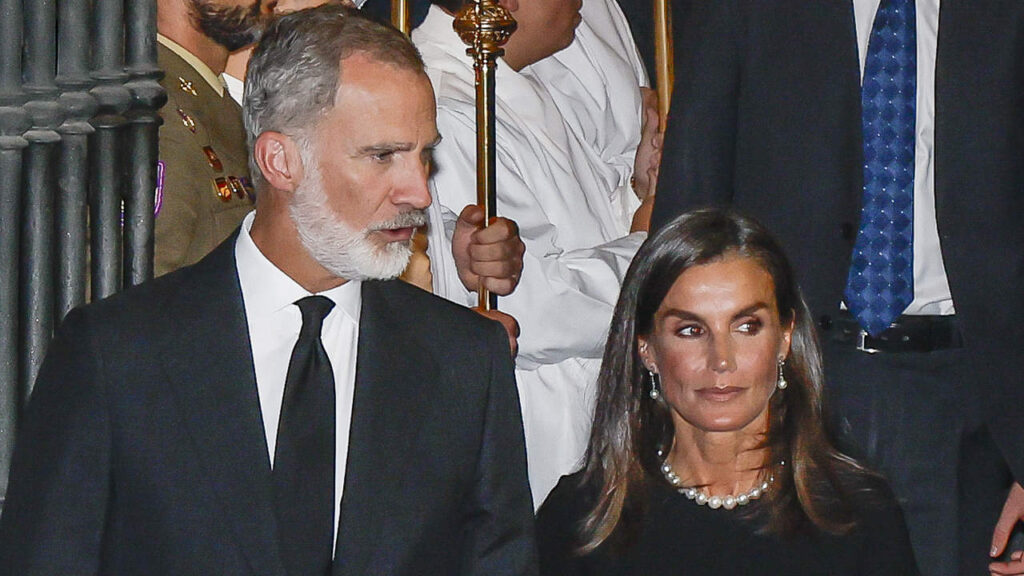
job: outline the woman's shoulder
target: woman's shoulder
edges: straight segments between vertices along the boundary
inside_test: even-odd
[[[595,501],[593,495],[594,491],[584,484],[584,472],[580,471],[573,474],[561,477],[558,483],[545,500],[538,511],[537,517],[538,539],[557,536],[561,539],[568,537],[575,539],[580,523],[591,509]]]
[[[537,513],[536,535],[542,575],[568,575],[582,574],[578,549],[580,545],[580,530],[586,517],[594,506],[596,491],[584,482],[584,473],[581,471],[561,478],[557,485],[544,502]]]
[[[596,491],[585,487],[586,472],[585,468],[567,475],[561,476],[555,487],[544,501],[540,509],[542,510],[546,507],[563,505],[567,503],[587,498],[587,494],[592,494]]]

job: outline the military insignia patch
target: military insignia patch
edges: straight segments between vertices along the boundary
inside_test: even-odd
[[[182,121],[184,126],[192,133],[196,133],[196,126],[195,121],[191,118],[189,114],[179,107],[177,108],[177,112]]]
[[[192,82],[185,79],[179,76],[178,78],[180,87],[182,91],[192,95],[193,97],[198,95]]]
[[[229,176],[228,179],[233,194],[237,196],[241,199],[245,199],[246,192],[244,187],[240,179],[234,176]]]
[[[203,149],[204,154],[205,154],[209,164],[213,170],[219,172],[223,171],[223,166],[221,161],[216,153],[211,146],[204,146]]]
[[[225,202],[230,201],[232,195],[230,187],[226,179],[222,177],[218,177],[213,180],[217,190],[217,194],[220,199]]]

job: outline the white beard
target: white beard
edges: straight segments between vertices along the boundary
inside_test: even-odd
[[[337,277],[352,280],[382,280],[397,277],[407,266],[411,253],[411,242],[391,242],[379,247],[369,236],[375,230],[403,227],[417,227],[425,224],[426,216],[422,210],[413,210],[402,213],[390,221],[372,224],[362,231],[354,230],[338,218],[328,204],[327,196],[323,189],[322,177],[312,154],[302,154],[302,161],[306,167],[305,176],[296,189],[289,207],[290,213],[303,245],[310,255],[323,267]]]

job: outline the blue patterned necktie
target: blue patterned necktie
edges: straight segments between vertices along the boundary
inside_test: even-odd
[[[865,63],[862,90],[862,110],[864,153],[864,192],[860,226],[853,252],[845,294],[847,307],[867,332],[876,336],[887,328],[903,312],[913,299],[913,215],[916,88],[916,21],[914,0],[882,0],[874,20]]]

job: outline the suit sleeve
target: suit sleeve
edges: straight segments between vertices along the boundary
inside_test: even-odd
[[[742,22],[734,0],[693,0],[674,13],[683,17],[675,26],[675,80],[669,116],[667,120],[662,160],[658,178],[657,194],[651,224],[651,233],[683,213],[697,207],[728,204],[732,200],[734,167],[736,159],[737,110],[740,93],[740,33]]]
[[[29,404],[21,422],[14,453],[6,502],[0,521],[0,576],[27,576],[65,574],[87,575],[99,573],[101,561],[100,553],[110,492],[111,429],[97,355],[91,350],[94,344],[83,329],[83,316],[77,309],[69,315],[52,343],[41,369]]]
[[[465,576],[536,576],[538,572],[534,534],[534,516],[526,470],[526,456],[521,415],[507,342],[503,329],[495,325],[487,343],[491,371],[484,418],[484,426],[474,486],[467,501],[464,553],[461,574]]]

